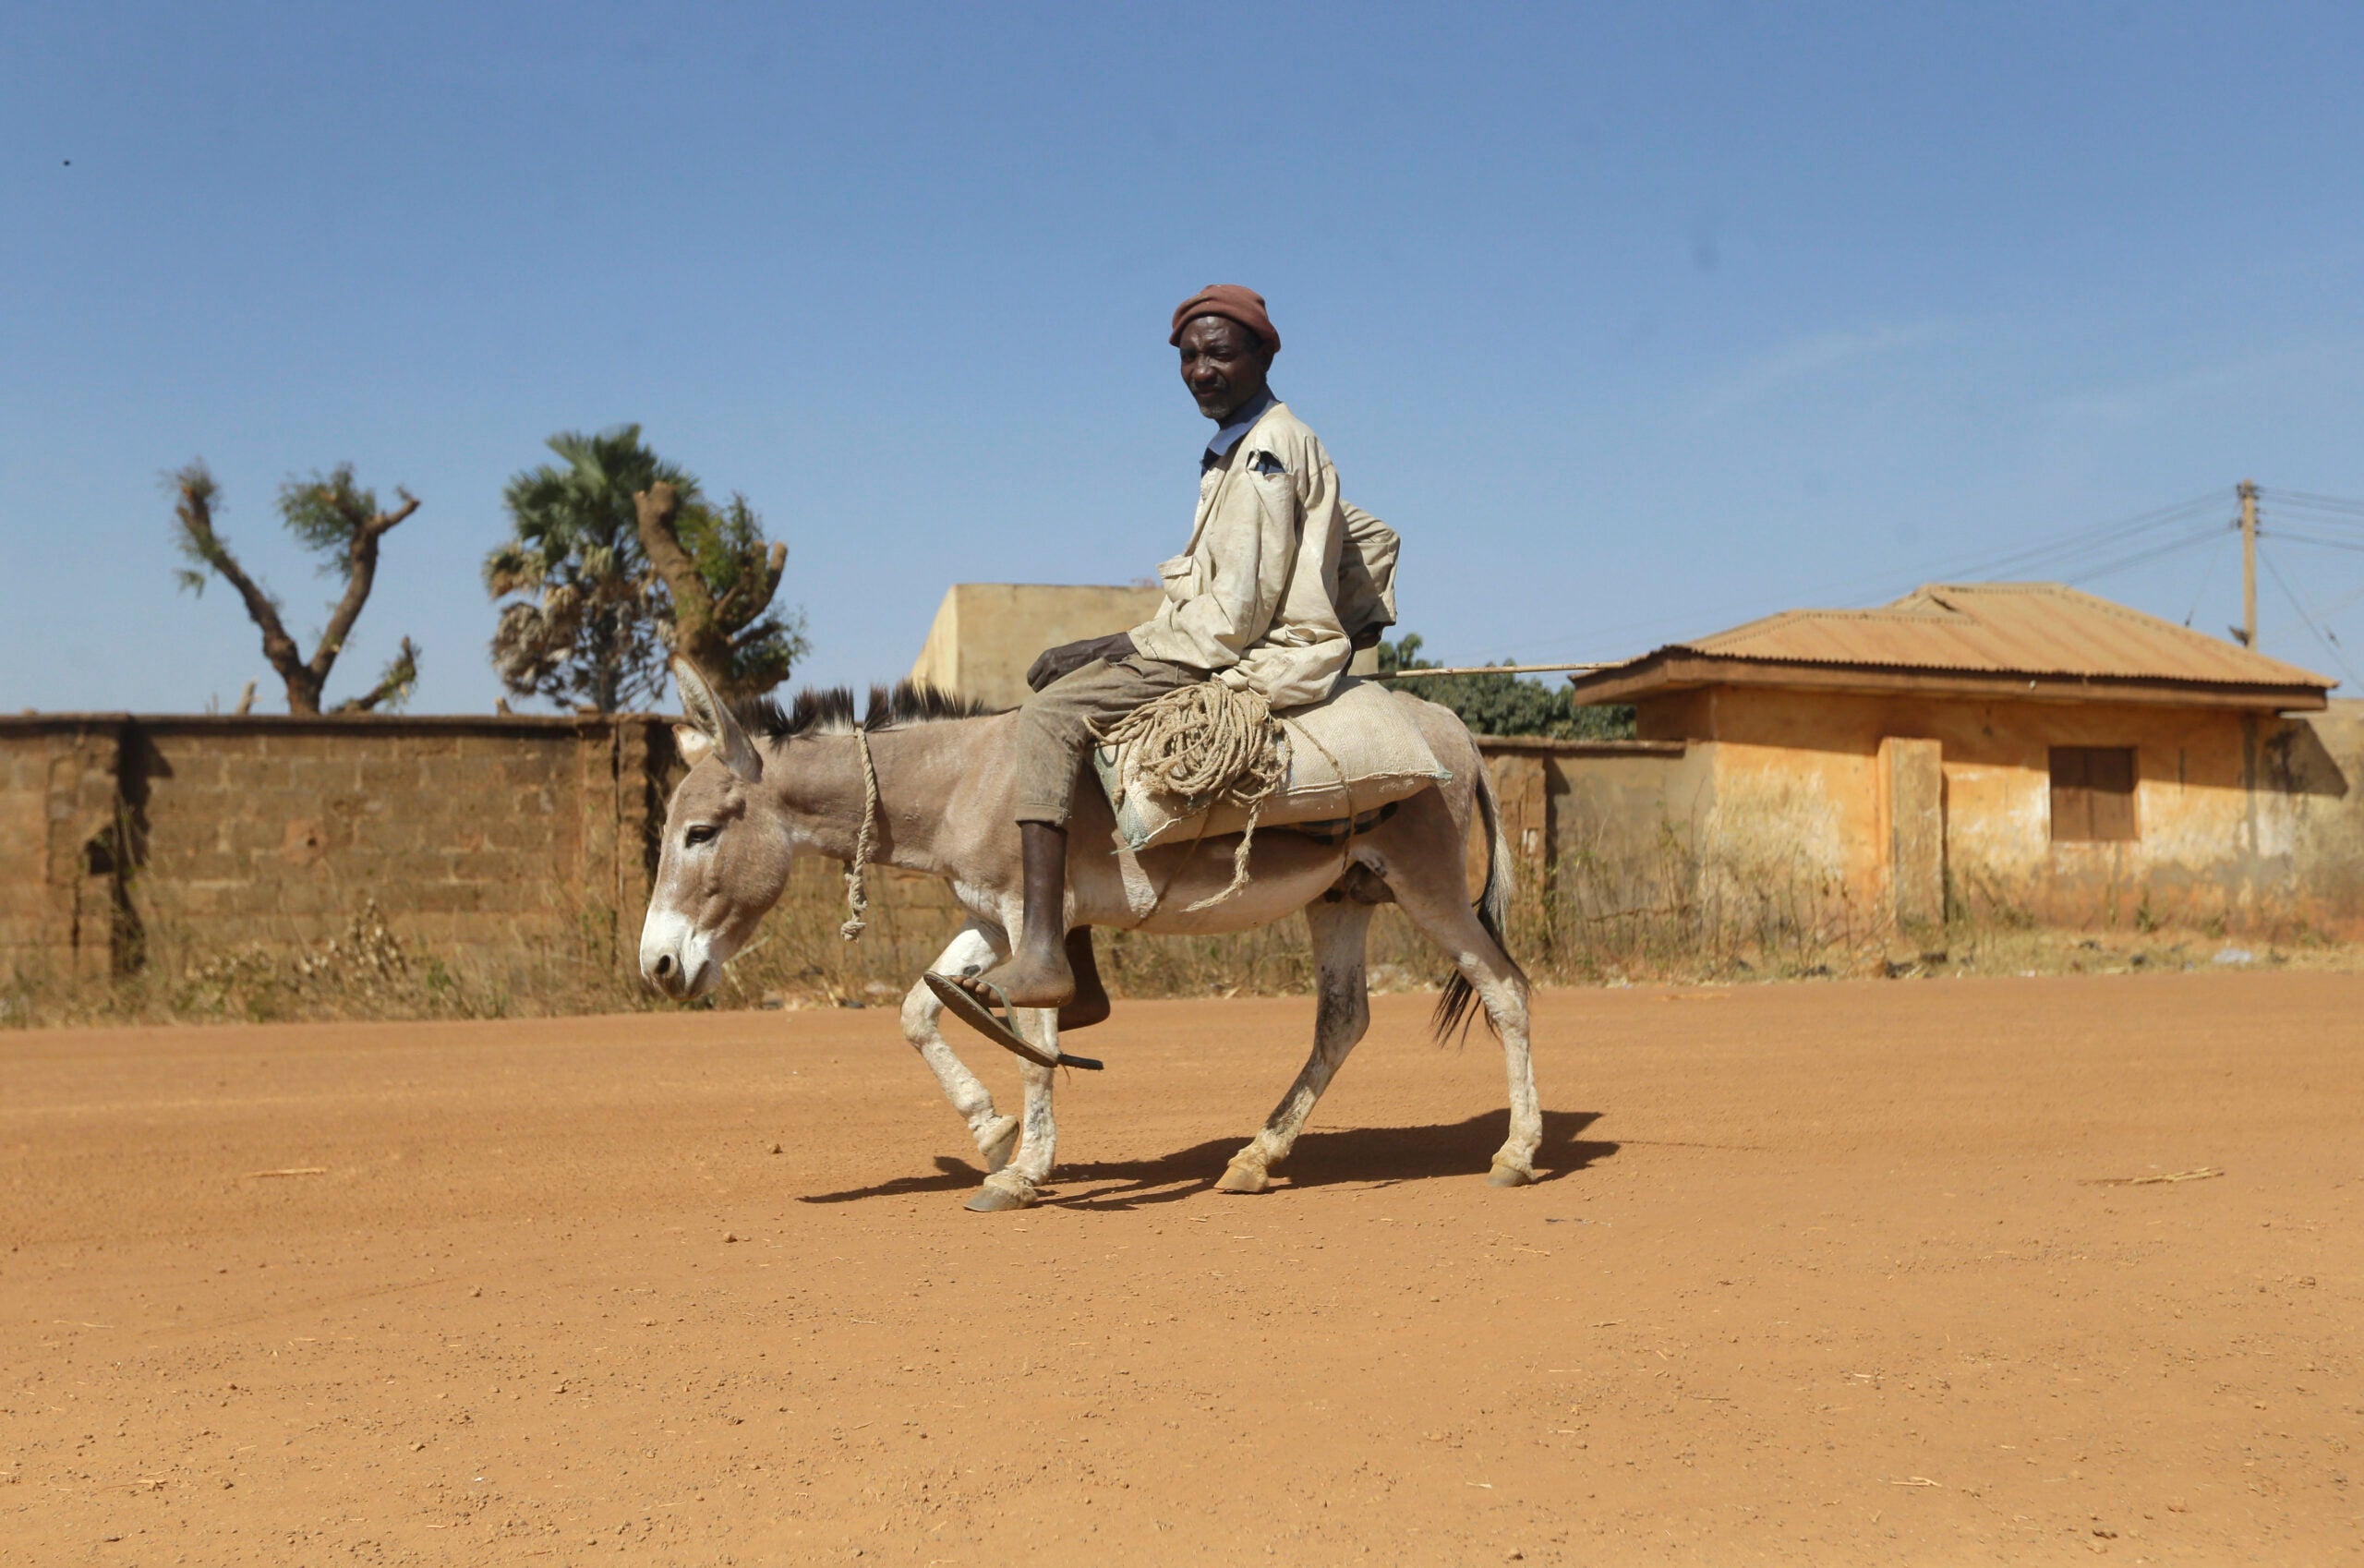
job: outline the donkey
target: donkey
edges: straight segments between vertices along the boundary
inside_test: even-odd
[[[678,1000],[706,993],[782,892],[797,852],[852,862],[867,831],[876,862],[945,878],[970,919],[933,965],[941,975],[976,974],[999,960],[1021,933],[1024,906],[1019,842],[1011,801],[1012,715],[988,713],[922,686],[874,689],[866,717],[857,721],[850,692],[805,692],[787,712],[766,700],[734,711],[685,660],[674,664],[688,722],[674,731],[690,770],[671,796],[639,958],[647,983]],[[1487,771],[1467,730],[1449,709],[1421,702],[1412,709],[1450,779],[1412,797],[1379,824],[1339,839],[1269,827],[1255,836],[1247,887],[1209,909],[1188,908],[1229,884],[1235,836],[1131,852],[1114,851],[1114,813],[1096,787],[1079,788],[1070,829],[1067,926],[1116,926],[1179,935],[1261,928],[1303,909],[1311,931],[1320,980],[1312,1054],[1258,1135],[1231,1159],[1216,1187],[1233,1194],[1263,1192],[1325,1088],[1367,1029],[1366,934],[1376,904],[1393,900],[1455,966],[1432,1020],[1441,1039],[1480,1005],[1505,1054],[1510,1104],[1509,1135],[1490,1163],[1493,1186],[1530,1184],[1542,1128],[1529,1051],[1526,980],[1502,940],[1511,865]],[[920,983],[902,1004],[901,1028],[966,1124],[989,1173],[969,1209],[990,1212],[1031,1205],[1055,1162],[1054,1070],[1021,1057],[1023,1117],[1006,1116],[939,1031],[942,1004]],[[1018,1009],[1018,1031],[1048,1059],[1059,1056],[1055,1009]],[[1471,906],[1465,857],[1473,811],[1482,817],[1490,853],[1482,894]]]

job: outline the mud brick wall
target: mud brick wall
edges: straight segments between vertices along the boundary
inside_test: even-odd
[[[665,799],[681,771],[668,721],[651,717],[144,717],[99,714],[0,717],[0,978],[32,972],[83,982],[183,965],[249,945],[296,949],[338,935],[370,899],[404,940],[497,960],[545,955],[629,966],[646,902]],[[1683,754],[1682,744],[1486,742],[1510,838],[1534,887],[1567,833],[1562,802],[1583,770],[1658,770]],[[873,919],[883,941],[900,932],[926,947],[959,923],[943,883],[879,867],[871,879]],[[800,863],[798,885],[822,908],[838,898],[838,867]]]
[[[121,835],[117,782],[122,736],[119,724],[112,719],[63,716],[53,718],[18,719],[0,730],[0,968],[19,955],[36,955],[60,971],[78,978],[105,978],[114,964],[119,911],[113,862]]]
[[[668,726],[650,718],[148,718],[37,715],[0,721],[0,970],[103,978],[176,952],[312,943],[338,933],[369,899],[403,934],[430,944],[511,949],[569,943],[588,957],[621,954],[645,907],[665,776],[676,765]]]

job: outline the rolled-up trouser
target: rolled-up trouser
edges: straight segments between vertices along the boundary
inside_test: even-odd
[[[1029,698],[1018,710],[1017,820],[1066,826],[1082,762],[1095,742],[1094,727],[1106,727],[1164,694],[1208,678],[1207,670],[1134,655],[1113,660],[1092,660]]]

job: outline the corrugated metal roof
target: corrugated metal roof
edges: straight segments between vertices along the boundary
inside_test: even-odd
[[[2002,674],[2194,681],[2230,685],[2331,688],[2333,680],[2062,585],[2029,584],[1930,585],[1886,607],[1863,610],[1801,610],[1786,612],[1663,650],[1732,659]]]

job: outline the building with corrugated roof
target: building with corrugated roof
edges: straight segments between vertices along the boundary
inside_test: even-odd
[[[2081,924],[2145,919],[2364,925],[2364,704],[2329,701],[2332,680],[2058,584],[1935,585],[1877,609],[1790,611],[1574,678],[1578,702],[1634,704],[1642,739],[1683,745],[1683,761],[1662,779],[1658,807],[1718,898],[1810,897],[1912,929],[1965,912]]]

